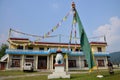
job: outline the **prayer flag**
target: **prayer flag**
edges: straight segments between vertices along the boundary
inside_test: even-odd
[[[80,41],[81,47],[83,51],[83,52],[85,55],[85,57],[87,61],[90,72],[95,65],[94,58],[94,57],[91,50],[91,46],[90,45],[86,34],[83,27],[78,14],[76,10],[75,8],[75,10],[74,21],[75,19],[78,24],[79,30]]]

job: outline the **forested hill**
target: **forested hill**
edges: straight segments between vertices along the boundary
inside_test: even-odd
[[[113,64],[118,64],[116,65],[120,64],[120,51],[116,52],[114,52],[110,53],[110,59]]]

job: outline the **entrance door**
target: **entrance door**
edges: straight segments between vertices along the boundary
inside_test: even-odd
[[[47,56],[38,56],[38,69],[47,69]]]
[[[5,70],[5,63],[1,63],[0,66],[0,70]]]

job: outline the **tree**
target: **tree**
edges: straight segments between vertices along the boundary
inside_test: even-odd
[[[8,49],[8,45],[3,43],[2,44],[0,47],[0,58],[5,55],[5,50]]]

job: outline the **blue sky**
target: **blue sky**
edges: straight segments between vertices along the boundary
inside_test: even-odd
[[[76,5],[76,8],[78,12],[85,30],[88,36],[88,37],[92,37],[97,36],[106,35],[107,42],[108,44],[107,51],[111,51],[109,52],[116,51],[120,51],[119,46],[120,48],[120,41],[119,43],[120,38],[119,33],[120,35],[120,8],[120,0],[0,0],[0,43],[5,42],[3,43],[7,42],[8,34],[8,32],[10,28],[23,32],[27,33],[32,34],[43,36],[44,34],[48,32],[62,20],[66,14],[70,11],[71,7],[71,2],[74,1]],[[72,14],[70,14],[66,21],[64,21],[60,27],[52,33],[49,35],[58,35],[60,34],[65,35],[67,36],[62,36],[61,41],[69,42],[68,35],[69,37],[72,23]],[[59,37],[54,37],[56,38],[48,38],[41,41],[54,41],[58,42],[59,41]],[[20,34],[13,33],[13,35],[20,36]],[[79,36],[78,34],[76,35]],[[77,32],[78,33],[78,29]]]

